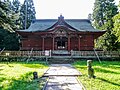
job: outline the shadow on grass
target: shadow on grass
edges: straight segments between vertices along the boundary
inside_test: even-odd
[[[120,86],[120,84],[115,83],[108,80],[101,78],[97,78],[105,82],[118,86]]]
[[[3,77],[0,77],[0,82],[2,82],[7,79]]]
[[[86,61],[76,61],[72,64],[74,65],[77,66],[75,65],[80,66],[86,66]]]
[[[4,76],[5,75],[0,73],[0,76]],[[0,77],[0,79],[1,79],[1,78]]]
[[[105,68],[118,69],[120,69],[120,65],[116,64],[109,64],[111,65],[107,64],[101,64],[103,65],[98,65]],[[96,66],[98,66],[97,64]]]
[[[109,65],[109,68],[116,69],[120,69],[120,65]]]
[[[8,90],[36,90],[36,87],[38,90],[37,84],[38,86],[38,82],[34,80],[33,79],[32,74],[34,73],[30,72],[28,73],[23,76],[20,77],[22,78],[16,79],[13,78],[11,83],[10,84],[8,88]]]
[[[25,75],[20,77],[19,79],[15,79],[13,78],[11,83],[10,84],[8,88],[8,90],[31,90],[33,89],[29,89],[30,85],[34,84],[33,83],[32,76],[32,72],[30,72],[26,74]]]
[[[0,77],[0,86],[0,90],[4,90],[2,89],[3,87],[1,84],[3,82],[7,79],[3,77]]]
[[[0,65],[0,67],[3,67],[5,65]]]
[[[27,63],[29,64],[23,64],[24,67],[35,68],[43,68],[47,66],[47,64],[46,66],[43,62],[42,64],[40,63],[31,63],[33,64]]]
[[[49,66],[45,63],[47,62],[41,61],[37,62],[39,61],[29,61],[31,62],[26,63],[28,62],[11,62],[6,64],[10,67],[15,67],[13,66],[11,65],[13,64],[19,64],[25,67],[34,68],[43,68]]]
[[[118,72],[107,70],[100,68],[93,68],[96,70],[94,71],[106,73],[116,74],[120,74],[119,72]]]
[[[1,71],[5,69],[0,69],[0,71]]]

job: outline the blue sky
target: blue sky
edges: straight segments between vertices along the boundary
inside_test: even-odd
[[[61,14],[63,15],[65,19],[85,19],[87,18],[89,13],[92,13],[95,0],[32,0],[34,1],[34,5],[36,10],[36,18],[39,19],[51,19],[56,18],[54,19],[59,18],[57,17]],[[116,2],[117,5],[119,1],[119,0],[115,0]],[[20,0],[21,2],[22,4],[24,0]]]

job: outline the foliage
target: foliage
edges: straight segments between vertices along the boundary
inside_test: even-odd
[[[0,49],[6,48],[4,49],[9,50],[19,50],[19,38],[17,34],[13,32],[10,32],[6,30],[2,29],[0,29]]]
[[[113,17],[114,22],[114,26],[113,31],[114,29],[115,34],[118,38],[119,43],[120,41],[120,11],[118,14]],[[120,2],[119,4],[119,10],[120,8]]]
[[[43,80],[40,78],[36,80],[33,80],[33,73],[34,71],[38,72],[38,76],[41,77],[45,71],[46,69],[47,71],[47,66],[44,64],[40,62],[38,62],[34,64],[34,62],[26,64],[27,63],[21,63],[15,62],[17,63],[10,63],[8,64],[0,63],[0,72],[1,70],[0,77],[0,90],[41,90],[43,85]],[[27,66],[33,66],[32,68],[30,67],[30,68]],[[39,81],[41,82],[38,82]]]
[[[22,63],[22,62],[26,62],[27,63],[26,61],[28,60],[29,57],[11,57],[11,56],[5,56],[6,53],[2,53],[3,55],[0,57],[0,62],[7,62],[8,64],[9,62],[21,62]],[[29,59],[29,63],[31,63],[32,61],[34,61],[34,63],[38,63],[39,60],[42,63],[43,62],[44,65],[45,58],[35,58],[35,57],[32,57]],[[33,66],[28,66],[28,67],[33,67]],[[38,65],[36,67],[38,66]],[[46,63],[47,64],[47,63]],[[35,66],[35,65],[34,65]],[[35,68],[35,67],[34,67]]]
[[[97,29],[106,30],[106,33],[101,37],[97,40],[96,45],[97,48],[107,50],[117,50],[118,46],[117,38],[114,33],[113,30],[113,22],[112,17],[116,15],[117,13],[117,9],[118,11],[116,4],[115,6],[114,0],[96,0],[94,5],[93,16],[93,21],[94,19],[93,23],[94,25]]]
[[[94,69],[96,78],[94,79],[90,78],[92,79],[88,78],[87,68],[87,64],[86,66],[87,62],[85,61],[78,61],[73,64],[82,74],[83,75],[79,77],[79,79],[86,88],[88,90],[119,90],[120,86],[120,64],[119,64],[120,62],[118,61],[102,61],[101,65],[99,62],[95,61],[92,63],[93,69]]]
[[[33,19],[36,19],[35,14],[36,14],[34,5],[33,0],[25,0],[23,5],[22,6],[20,12],[20,14],[21,18],[20,16],[21,22],[21,26],[22,24],[21,29],[25,29],[29,27]]]
[[[17,15],[17,14],[13,12],[10,8],[11,8],[11,2],[8,0],[1,1],[1,0],[0,1],[0,28],[3,28],[12,32],[13,32],[16,27],[15,23],[13,22],[18,19],[16,17]]]
[[[12,9],[15,13],[19,13],[20,11],[21,5],[19,1],[20,0],[13,0],[12,5]]]
[[[13,0],[11,7],[11,9],[16,15],[16,20],[14,22],[16,26],[17,31],[19,28],[20,30],[20,25],[21,27],[20,22],[20,13],[21,5],[19,1],[20,0]]]

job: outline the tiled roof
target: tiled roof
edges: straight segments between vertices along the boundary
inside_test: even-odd
[[[68,19],[70,20],[65,20],[67,24],[68,24],[76,29],[80,31],[96,31],[93,26],[92,26],[90,21],[87,19]]]
[[[47,30],[58,22],[58,19],[38,19],[34,21],[33,21],[31,25],[28,29],[24,30],[19,30],[17,31],[27,32],[31,32],[42,31],[46,31]],[[102,32],[102,30],[98,30],[94,29],[94,28],[91,23],[88,19],[64,19],[65,22],[69,25],[75,29],[79,31],[86,32],[84,31],[95,32]]]
[[[53,25],[57,22],[57,19],[39,19],[34,21],[33,21],[28,29],[24,30],[20,30],[18,31],[29,32],[42,31],[48,30],[46,29],[50,27]]]

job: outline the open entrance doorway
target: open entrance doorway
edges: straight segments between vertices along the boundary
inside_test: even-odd
[[[56,37],[55,42],[56,42],[56,46],[55,44],[57,50],[67,50],[67,38],[65,37]]]
[[[65,46],[65,41],[58,41],[57,44],[58,49],[65,49],[66,45]]]

